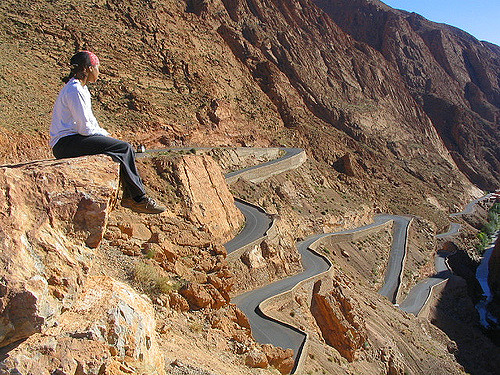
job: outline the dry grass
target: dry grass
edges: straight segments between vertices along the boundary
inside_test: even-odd
[[[135,264],[133,271],[133,278],[147,294],[155,296],[162,294],[168,294],[174,291],[178,291],[182,286],[182,282],[174,279],[166,275],[162,269],[150,263],[144,261],[140,261]]]

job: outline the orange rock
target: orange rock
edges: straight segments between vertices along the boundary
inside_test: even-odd
[[[290,374],[293,369],[294,364],[293,351],[292,349],[284,349],[268,344],[262,345],[262,349],[265,354],[270,365],[274,367],[279,370],[283,374]]]
[[[211,302],[210,307],[214,309],[218,309],[227,304],[229,302],[223,296],[213,285],[209,284],[205,284],[203,285],[205,289],[208,293],[209,293],[212,298]]]
[[[233,197],[229,190],[220,166],[209,155],[186,155],[171,162],[158,160],[156,167],[158,174],[161,174],[163,169],[174,169],[175,179],[178,185],[177,192],[182,195],[181,200],[185,210],[185,214],[193,223],[197,223],[213,236],[216,241],[223,243],[228,241],[240,227],[244,220],[242,213],[235,206]],[[165,165],[172,162],[173,166]]]
[[[171,293],[169,296],[169,306],[173,309],[179,311],[188,311],[189,309],[189,304],[187,300],[183,297],[180,295],[176,293]]]
[[[250,367],[255,368],[266,368],[269,364],[266,355],[262,352],[256,349],[254,349],[247,354],[245,360],[245,364]]]
[[[180,294],[186,299],[189,304],[190,308],[194,310],[197,310],[211,306],[213,302],[213,298],[205,289],[202,285],[195,283],[189,283],[184,287],[180,290]]]
[[[118,165],[106,156],[92,156],[72,159],[33,162],[21,165],[0,168],[0,188],[3,192],[0,196],[0,232],[4,239],[0,245],[0,278],[3,284],[0,307],[0,347],[40,331],[57,320],[63,306],[69,305],[80,288],[90,266],[93,253],[103,237],[109,212],[113,205],[118,187]],[[53,282],[64,275],[65,283]],[[51,280],[50,292],[47,280]]]
[[[164,375],[164,361],[155,337],[155,314],[152,304],[127,285],[107,277],[90,277],[84,286],[81,294],[70,309],[61,314],[58,325],[47,330],[42,334],[38,333],[34,334],[8,353],[8,357],[2,361],[1,373],[27,373],[44,375],[57,374],[97,373],[114,375],[134,373],[135,365],[155,369],[150,375]]]
[[[348,291],[346,287],[342,287],[336,280],[330,279],[318,280],[314,285],[311,306],[311,311],[316,321],[327,344],[332,346],[345,358],[351,362],[356,358],[358,350],[360,349],[366,340],[367,335],[364,320],[356,314],[356,308],[352,299],[347,295]]]
[[[132,233],[131,237],[135,239],[143,241],[147,241],[151,239],[152,234],[148,227],[142,223],[138,223],[134,222],[135,223],[131,223]]]

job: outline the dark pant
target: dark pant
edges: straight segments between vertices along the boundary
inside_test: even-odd
[[[120,163],[120,174],[124,189],[124,195],[128,195],[134,198],[145,195],[145,191],[144,186],[136,168],[135,161],[135,153],[132,147],[129,143],[109,137],[98,135],[85,136],[78,134],[61,138],[52,149],[54,156],[58,159],[75,157],[88,155],[105,154],[111,156],[113,160]]]

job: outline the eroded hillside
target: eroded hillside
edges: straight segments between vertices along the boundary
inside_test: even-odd
[[[106,176],[106,202],[96,205],[107,215],[96,227],[92,242],[101,244],[98,250],[81,249],[82,265],[71,278],[61,276],[51,258],[68,254],[49,251],[54,245],[38,246],[35,230],[16,242],[21,247],[29,243],[44,254],[49,272],[34,258],[27,292],[47,294],[56,305],[36,316],[18,337],[10,326],[7,342],[32,335],[22,346],[2,349],[20,359],[31,346],[49,363],[63,358],[77,346],[79,356],[54,367],[62,371],[151,374],[151,368],[176,374],[191,373],[263,374],[290,370],[290,352],[257,344],[252,338],[245,316],[228,302],[233,295],[300,271],[301,264],[294,244],[309,235],[356,227],[370,222],[378,212],[419,216],[410,234],[408,268],[403,277],[403,293],[432,271],[435,235],[449,226],[448,214],[482,193],[469,179],[483,187],[495,184],[497,123],[496,86],[474,80],[468,86],[470,95],[457,101],[463,87],[452,82],[433,81],[426,101],[421,100],[421,77],[417,73],[412,86],[400,65],[375,46],[352,38],[310,0],[192,0],[182,2],[167,0],[7,1],[0,3],[0,160],[5,164],[52,157],[47,144],[52,104],[62,85],[60,78],[68,72],[68,59],[77,49],[90,49],[101,58],[101,79],[90,87],[97,119],[116,137],[153,148],[176,146],[288,146],[305,148],[309,160],[299,168],[256,183],[240,180],[227,187],[216,162],[208,156],[165,154],[138,163],[147,186],[169,210],[159,218],[142,218],[114,205],[117,175]],[[454,342],[434,327],[400,311],[375,293],[386,265],[388,234],[329,250],[337,263],[332,278],[301,292],[298,300],[285,302],[281,314],[312,331],[313,343],[306,365],[308,372],[359,373],[460,373]],[[229,193],[262,206],[276,221],[276,236],[265,241],[243,259],[228,260],[222,245],[239,230],[242,221]],[[361,332],[346,352],[327,344],[310,306],[313,290],[317,300],[316,311],[335,311],[340,295],[353,302],[344,313],[360,317],[348,322]],[[35,177],[4,184],[5,192],[16,185],[29,196],[52,197],[44,188],[63,189],[66,173],[56,169],[54,177],[33,194],[28,191],[45,172],[31,172]],[[450,120],[429,109],[430,102],[443,100],[470,108]],[[82,240],[87,221],[72,222],[72,211],[64,212],[69,243]],[[227,171],[246,166],[248,161],[221,150],[212,154]],[[55,225],[49,210],[29,200],[36,228]],[[87,182],[87,175],[74,183],[71,209],[77,212]],[[99,369],[86,354],[89,347],[108,362]],[[480,137],[464,131],[464,121],[472,118]],[[83,315],[87,329],[76,329],[72,317]],[[97,169],[110,173],[112,166],[100,161]],[[23,283],[16,279],[15,293],[24,294]],[[115,324],[124,326],[118,339],[114,341]],[[134,323],[143,318],[148,324],[137,331]],[[124,323],[114,305],[123,306]],[[95,295],[99,285],[107,286],[102,294]],[[132,344],[122,345],[131,337],[138,339]],[[446,125],[454,129],[447,139]],[[7,203],[4,215],[13,214]],[[470,240],[475,231],[468,227]],[[122,289],[113,296],[105,293]]]
[[[499,128],[500,122],[500,88],[498,78],[500,71],[500,48],[492,43],[480,41],[463,31],[447,25],[431,22],[417,14],[393,9],[376,0],[345,1],[341,0],[314,0],[316,4],[327,12],[332,19],[345,31],[356,39],[369,45],[380,52],[397,70],[414,98],[422,107],[431,120],[459,168],[476,184],[486,190],[493,190],[498,187],[500,170]]]

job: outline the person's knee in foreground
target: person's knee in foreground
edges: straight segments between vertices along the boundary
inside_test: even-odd
[[[90,92],[87,87],[87,83],[92,83],[97,81],[99,74],[99,60],[96,55],[88,51],[80,51],[70,59],[71,69],[69,76],[64,78],[65,85],[60,92],[53,109],[49,143],[52,148],[54,156],[58,159],[88,155],[103,154],[111,156],[113,160],[120,163],[120,175],[124,191],[121,205],[137,212],[155,214],[163,212],[165,208],[156,203],[152,198],[147,196],[141,179],[136,168],[135,159],[135,152],[129,143],[110,137],[108,132],[99,125],[92,112]]]

